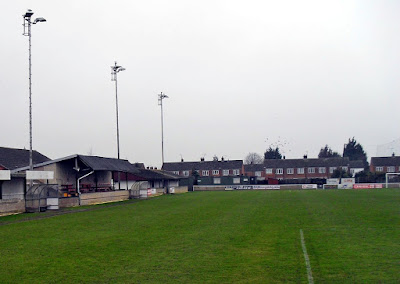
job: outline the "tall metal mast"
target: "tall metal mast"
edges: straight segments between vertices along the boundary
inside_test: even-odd
[[[158,96],[158,105],[162,106],[161,107],[161,133],[162,139],[161,143],[162,149],[162,166],[164,163],[164,142],[163,125],[163,99],[167,98],[169,97],[161,92]]]
[[[39,22],[46,22],[46,19],[45,19],[41,17],[36,18],[32,23],[31,18],[34,13],[29,8],[26,13],[23,15],[23,34],[24,36],[28,36],[29,40],[29,126],[30,144],[29,165],[29,169],[33,171],[33,162],[32,129],[32,83],[31,76],[32,72],[31,51],[31,24],[35,24]],[[31,180],[31,184],[32,186],[32,182]]]
[[[119,136],[119,120],[118,101],[118,96],[117,77],[117,73],[126,69],[121,66],[118,66],[116,61],[114,66],[111,66],[111,76],[112,74],[111,80],[114,81],[115,81],[115,87],[116,105],[116,113],[117,131],[117,155],[118,159],[120,159],[120,155]]]
[[[119,134],[119,120],[118,101],[118,96],[117,77],[117,73],[126,69],[121,66],[118,66],[116,60],[114,66],[111,66],[111,80],[114,81],[115,81],[115,86],[116,106],[116,113],[117,133],[117,158],[120,159],[120,153]],[[119,191],[121,189],[120,182],[120,172],[118,172],[118,187]]]

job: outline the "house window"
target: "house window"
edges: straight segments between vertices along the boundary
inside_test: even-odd
[[[213,170],[212,173],[214,175],[219,175],[219,170]]]
[[[202,170],[202,176],[209,176],[209,170]]]
[[[229,174],[229,170],[223,170],[223,174],[224,176],[228,176]]]
[[[183,175],[185,176],[189,176],[189,171],[183,171]]]
[[[240,170],[238,169],[234,169],[233,171],[233,175],[239,175],[240,174]]]
[[[265,170],[266,174],[272,174],[273,173],[273,169],[272,168],[268,168]]]
[[[214,178],[214,184],[221,184],[221,178]]]
[[[174,174],[179,175],[181,173],[178,171],[173,171]]]
[[[395,172],[395,167],[393,166],[389,166],[391,167],[387,167],[387,172],[391,173],[394,172]]]
[[[297,174],[304,174],[304,168],[297,168]]]
[[[383,167],[376,167],[376,171],[379,172],[383,172]]]
[[[256,171],[255,174],[255,176],[260,177],[261,177],[261,171]]]
[[[308,173],[315,173],[315,168],[314,167],[310,167],[309,169],[308,167]]]
[[[288,168],[287,170],[287,174],[294,174],[294,169],[292,168]]]
[[[276,170],[276,174],[283,174],[283,168],[277,168]]]
[[[329,173],[332,174],[333,174],[333,173],[336,169],[336,167],[330,167],[329,169]]]
[[[233,178],[233,184],[240,184],[240,178]]]
[[[319,167],[318,171],[319,169],[319,173],[323,174],[326,173],[326,168],[324,167]]]

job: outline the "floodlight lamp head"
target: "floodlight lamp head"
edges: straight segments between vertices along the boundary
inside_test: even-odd
[[[25,18],[32,18],[30,17],[34,14],[31,9],[26,10],[28,11],[22,16]]]
[[[35,19],[33,23],[34,24],[35,24],[39,22],[46,22],[46,18],[45,20],[43,17],[39,17]]]
[[[120,66],[119,67],[117,71],[118,72],[123,71],[127,70],[126,69]]]

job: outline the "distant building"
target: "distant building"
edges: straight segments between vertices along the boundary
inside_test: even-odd
[[[389,173],[400,172],[400,156],[397,156],[393,155],[389,157],[372,157],[371,160],[370,167],[370,171],[374,173]]]
[[[364,169],[364,162],[361,160],[354,160],[349,162],[349,167],[350,173],[354,178],[355,174],[356,174],[363,171]]]
[[[222,159],[220,160],[206,161],[202,158],[200,161],[190,162],[168,162],[163,164],[162,169],[170,172],[174,174],[186,177],[193,176],[196,171],[199,177],[217,177],[236,176],[240,176],[244,174],[243,160],[226,160]]]
[[[306,158],[300,159],[266,159],[263,164],[253,164],[244,166],[245,174],[249,176],[255,176],[257,180],[265,180],[269,178],[272,178],[280,180],[313,179],[325,179],[330,178],[335,170],[340,169],[350,172],[353,175],[358,172],[363,170],[363,165],[362,161],[350,161],[348,157],[337,157],[333,158],[324,158],[310,159]]]

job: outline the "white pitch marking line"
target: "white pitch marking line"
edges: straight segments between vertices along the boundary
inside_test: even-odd
[[[307,272],[308,276],[308,280],[309,284],[313,284],[314,283],[312,275],[311,267],[309,258],[306,247],[305,243],[304,236],[302,229],[300,229],[300,235],[302,248],[306,264]]]

